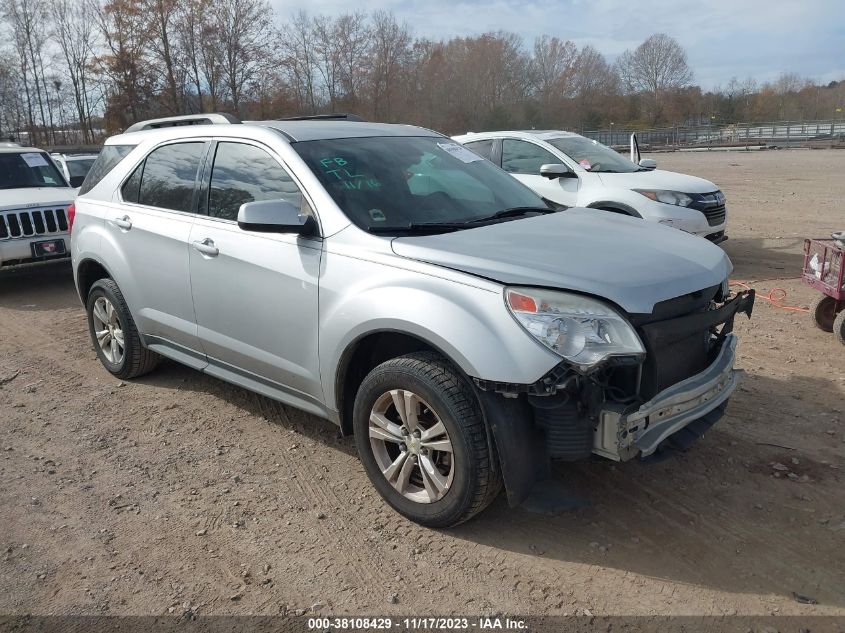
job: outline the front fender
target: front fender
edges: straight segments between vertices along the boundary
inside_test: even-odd
[[[525,333],[505,307],[501,285],[478,280],[478,284],[460,282],[446,274],[440,276],[327,253],[325,270],[320,287],[320,356],[321,376],[329,408],[337,409],[334,386],[341,359],[348,348],[367,334],[382,331],[401,332],[425,341],[451,359],[467,375],[493,381],[527,384],[535,382],[561,361],[560,357],[547,350]]]

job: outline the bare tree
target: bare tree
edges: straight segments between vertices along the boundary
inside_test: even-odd
[[[239,114],[245,87],[269,61],[268,56],[270,41],[273,33],[272,24],[273,12],[267,0],[218,0],[214,6],[222,56],[222,70],[225,83],[234,112]]]
[[[153,57],[160,63],[154,66],[163,74],[167,97],[167,105],[170,113],[179,113],[182,109],[182,88],[177,80],[176,58],[178,54],[173,45],[177,40],[175,23],[179,2],[175,0],[142,0],[142,9],[149,21],[148,30],[150,34],[149,47]]]
[[[65,65],[64,72],[71,83],[78,124],[84,143],[93,142],[91,126],[91,112],[89,98],[90,66],[94,53],[96,30],[93,8],[89,0],[53,0],[50,6],[54,38],[58,44]]]
[[[334,33],[338,43],[337,52],[337,77],[343,93],[343,99],[347,107],[353,110],[357,108],[366,84],[370,49],[371,31],[367,23],[366,14],[359,12],[351,14],[343,14],[335,20]]]
[[[49,106],[45,80],[43,76],[43,50],[47,39],[44,27],[46,23],[46,4],[44,0],[6,0],[3,4],[3,17],[11,26],[21,80],[25,91],[30,142],[38,142],[39,134],[33,112],[36,105],[40,113],[40,127],[47,130],[48,122],[47,112]]]
[[[563,100],[573,97],[574,89],[575,62],[577,55],[576,46],[570,41],[563,41],[556,37],[551,37],[544,35],[535,39],[533,55],[531,66],[533,81],[543,118],[547,120],[553,117],[555,112],[559,112]]]
[[[317,65],[312,34],[312,23],[305,11],[299,11],[283,31],[281,48],[282,56],[282,63],[289,82],[293,87],[296,98],[297,108],[300,112],[312,113],[318,110]]]
[[[139,120],[149,109],[149,102],[154,85],[152,67],[149,58],[150,33],[148,29],[148,19],[139,0],[107,0],[105,4],[96,8],[97,23],[105,44],[105,50],[96,60],[100,69],[109,80],[107,89],[110,108],[105,113],[112,127],[125,128],[129,123]]]
[[[676,40],[665,34],[659,33],[651,36],[633,51],[625,51],[618,60],[618,67],[629,91],[645,93],[651,98],[653,109],[653,117],[655,121],[661,116],[664,95],[690,85],[693,75],[688,65],[686,53]]]
[[[185,96],[185,105],[186,109],[198,112],[203,111],[203,78],[201,73],[202,61],[202,49],[204,20],[209,0],[184,0],[177,5],[177,15],[175,20],[176,40],[183,57],[182,63],[186,77]],[[192,85],[192,89],[196,94],[196,102],[192,104],[188,94],[190,90],[188,84]]]
[[[392,120],[393,113],[391,104],[394,99],[400,73],[408,55],[411,41],[411,34],[408,25],[398,23],[392,13],[378,11],[373,14],[372,20],[371,43],[371,85],[374,115],[384,120]]]

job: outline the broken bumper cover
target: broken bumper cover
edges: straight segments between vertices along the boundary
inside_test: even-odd
[[[624,461],[640,453],[643,457],[653,454],[664,440],[723,405],[735,389],[742,372],[733,368],[738,338],[732,334],[728,334],[722,343],[722,347],[716,358],[706,370],[666,389],[634,411],[625,411],[611,407],[602,410],[598,427],[594,436],[594,452],[612,459]],[[708,426],[715,422],[719,415]]]

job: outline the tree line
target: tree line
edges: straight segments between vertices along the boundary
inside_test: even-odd
[[[821,85],[788,73],[773,82],[732,79],[727,85],[706,92],[696,85],[684,49],[672,38],[658,32],[612,61],[591,45],[579,47],[562,37],[543,35],[528,43],[514,33],[498,32],[436,40],[417,36],[390,12],[352,12],[334,16],[299,13],[282,22],[265,0],[0,0],[0,97],[0,137],[25,135],[33,144],[93,143],[141,119],[213,111],[231,112],[244,119],[267,119],[326,112],[352,112],[371,120],[413,123],[450,133],[521,127],[583,129],[605,128],[610,125],[638,127],[713,122],[838,118],[845,103],[845,81]]]

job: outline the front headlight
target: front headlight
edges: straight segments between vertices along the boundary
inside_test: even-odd
[[[683,207],[687,207],[693,202],[693,198],[687,194],[680,192],[665,190],[654,190],[634,189],[634,191],[652,200],[664,203]]]
[[[605,303],[580,295],[540,289],[514,287],[505,289],[506,304],[511,313],[525,330],[544,345],[565,359],[578,366],[584,372],[612,356],[642,356],[646,353],[643,345],[630,323],[616,311]]]

